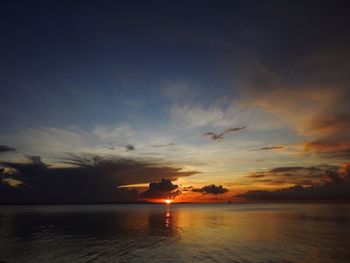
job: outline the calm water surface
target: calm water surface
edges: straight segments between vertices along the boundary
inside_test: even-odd
[[[350,205],[340,204],[317,205],[311,204],[296,205],[292,204],[216,204],[206,205],[174,204],[169,206],[163,205],[106,205],[32,206],[0,206],[0,262],[150,262],[328,262],[350,262]]]

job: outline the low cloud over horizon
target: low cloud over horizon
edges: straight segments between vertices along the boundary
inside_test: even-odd
[[[322,200],[335,201],[350,201],[350,165],[348,164],[341,167],[322,166],[314,167],[282,167],[276,168],[264,173],[259,173],[249,176],[257,181],[264,180],[259,178],[274,178],[268,181],[270,184],[274,180],[286,180],[290,183],[295,183],[295,185],[291,187],[274,190],[250,190],[242,194],[235,195],[234,198],[249,201],[318,201]],[[285,181],[281,182],[277,184],[285,183]]]
[[[181,192],[178,188],[178,185],[173,184],[170,179],[163,179],[159,182],[154,182],[149,184],[149,189],[144,192],[141,193],[141,196],[148,199],[173,199],[177,196],[181,194]]]
[[[1,203],[57,203],[62,202],[66,203],[83,202],[108,202],[141,201],[145,196],[155,198],[158,194],[154,191],[158,183],[151,184],[149,191],[141,195],[134,189],[124,188],[119,186],[148,183],[160,181],[160,184],[168,185],[177,188],[170,182],[181,177],[186,177],[198,173],[195,171],[183,171],[179,168],[159,164],[142,160],[136,160],[120,158],[109,158],[69,155],[61,164],[69,165],[68,167],[52,166],[43,162],[39,156],[30,156],[26,162],[1,162],[2,167],[1,172],[2,179],[0,183],[0,196]],[[158,191],[164,192],[161,186]],[[160,194],[158,198],[164,198]]]
[[[201,193],[203,194],[207,194],[220,195],[225,193],[228,192],[228,189],[225,188],[221,185],[217,186],[214,184],[210,184],[212,185],[208,185],[201,188],[195,188],[190,190],[193,192]]]

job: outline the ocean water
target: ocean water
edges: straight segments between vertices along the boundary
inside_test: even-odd
[[[350,262],[350,205],[344,204],[211,204],[207,205],[193,204],[141,204],[137,205],[82,205],[0,206],[0,262],[154,262],[313,262]]]

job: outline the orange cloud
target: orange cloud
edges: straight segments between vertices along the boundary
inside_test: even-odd
[[[273,116],[287,128],[294,130],[298,136],[307,137],[307,142],[300,142],[302,154],[318,154],[322,157],[329,157],[341,159],[350,158],[350,103],[350,91],[349,87],[350,75],[350,51],[341,47],[323,47],[313,52],[300,63],[284,68],[285,72],[292,72],[293,78],[288,74],[281,73],[282,69],[278,71],[272,69],[262,64],[257,59],[249,61],[243,71],[237,83],[241,86],[242,100],[248,105],[259,108]]]
[[[343,140],[340,138],[331,137],[329,138],[325,138],[318,140],[305,142],[301,144],[304,153],[309,154],[316,154],[322,157],[339,159],[346,160],[350,159],[350,140],[347,138]]]
[[[298,175],[298,173],[303,172],[303,178],[305,175],[313,177],[317,175],[321,181],[309,185],[297,184],[290,187],[282,188],[275,190],[250,190],[242,194],[234,196],[239,199],[259,201],[294,201],[317,200],[329,200],[333,201],[338,200],[350,200],[350,166],[346,165],[340,167],[323,166],[307,167],[281,167],[270,170],[267,174],[275,174],[281,172],[292,172],[286,175],[289,177]]]

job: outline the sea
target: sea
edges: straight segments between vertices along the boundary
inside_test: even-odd
[[[275,262],[309,262],[313,263],[350,262],[350,204],[330,204],[169,204],[67,205],[32,205],[0,206],[0,262],[16,263],[39,262],[128,262],[242,262],[262,263]]]

